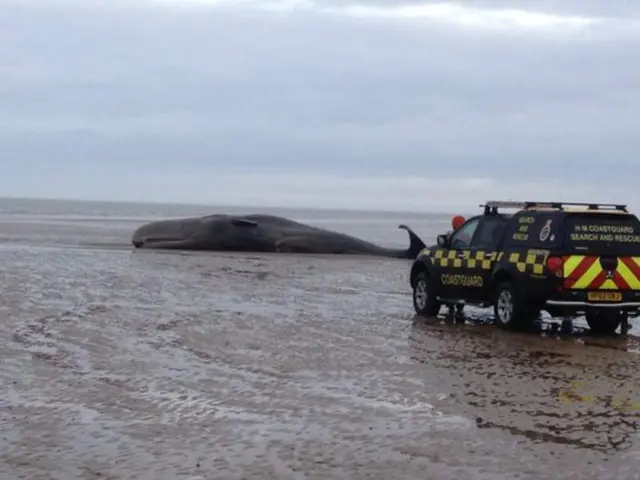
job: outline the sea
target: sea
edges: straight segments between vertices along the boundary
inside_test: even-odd
[[[114,248],[130,248],[131,235],[136,228],[144,223],[161,219],[208,215],[214,213],[244,214],[257,213],[268,213],[357,236],[363,239],[391,247],[409,246],[406,231],[398,229],[399,224],[408,224],[427,242],[434,242],[437,235],[450,229],[451,215],[447,213],[339,210],[269,207],[164,204],[160,203],[141,203],[32,199],[0,198],[0,243],[52,247],[66,246]]]

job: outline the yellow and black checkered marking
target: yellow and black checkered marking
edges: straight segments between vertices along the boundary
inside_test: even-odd
[[[530,251],[519,253],[517,252],[508,254],[508,262],[514,264],[519,272],[540,275],[544,274],[545,265],[548,252]]]
[[[491,270],[495,261],[501,261],[505,254],[502,252],[497,252],[477,251],[472,253],[468,251],[464,251],[462,257],[458,256],[459,252],[455,250],[446,251],[439,249],[432,251],[424,251],[423,255],[431,259],[435,265],[442,267],[479,269],[486,270]],[[528,251],[521,253],[514,253],[506,254],[508,262],[514,264],[519,272],[542,275],[544,273],[545,263],[549,252],[543,251]]]
[[[425,252],[425,256],[431,258],[434,264],[442,267],[463,268],[490,270],[494,261],[498,258],[498,254],[495,252],[477,251],[472,253],[468,251],[463,251],[464,256],[458,256],[459,251],[453,250],[446,251],[438,249],[432,252]]]

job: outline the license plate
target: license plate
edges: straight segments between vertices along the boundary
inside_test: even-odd
[[[613,302],[622,301],[622,292],[588,292],[587,297],[589,301],[596,301]]]

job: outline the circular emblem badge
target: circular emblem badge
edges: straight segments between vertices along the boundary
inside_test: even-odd
[[[550,219],[546,221],[546,223],[541,230],[539,236],[540,241],[544,242],[549,238],[551,231],[551,226],[552,220]]]

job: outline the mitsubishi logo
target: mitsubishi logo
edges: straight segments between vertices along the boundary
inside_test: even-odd
[[[606,279],[612,279],[617,268],[618,264],[618,257],[600,257],[600,262],[601,267],[606,273]]]

